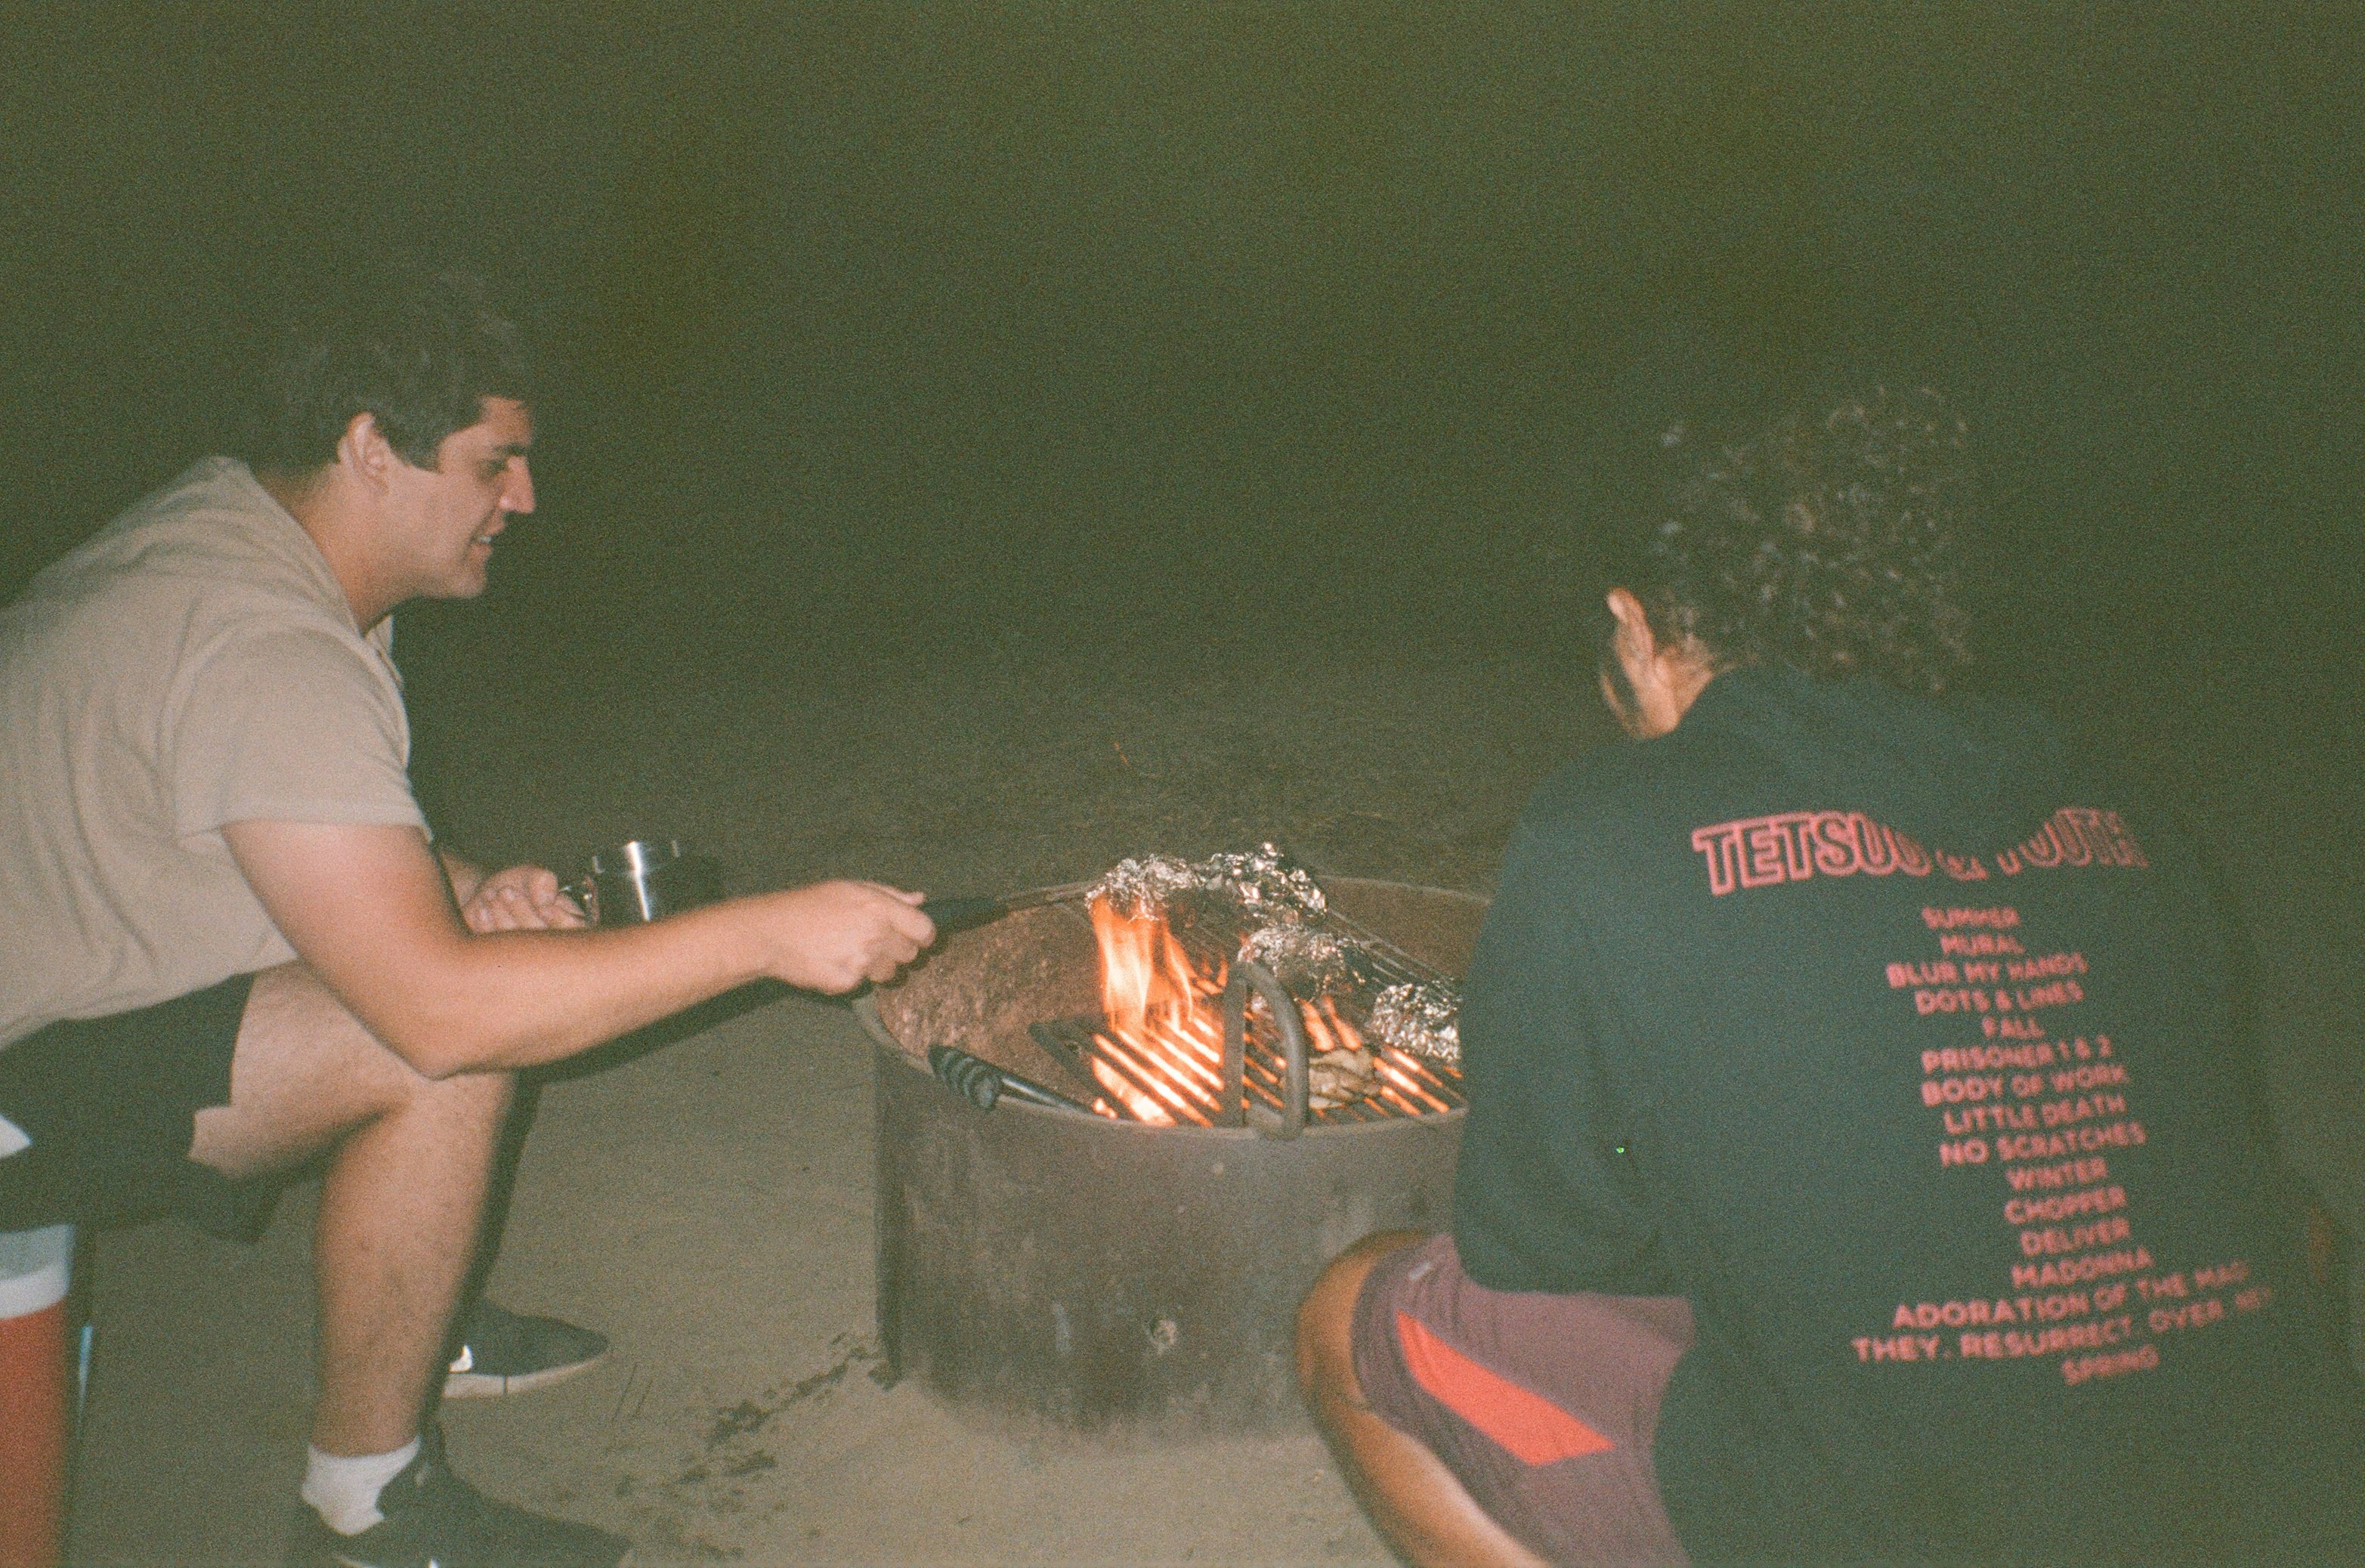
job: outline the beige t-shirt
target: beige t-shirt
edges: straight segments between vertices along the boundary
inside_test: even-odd
[[[408,781],[409,734],[388,622],[363,634],[327,562],[299,525],[235,459],[202,461],[34,579],[23,597],[0,610],[0,1047],[59,1019],[101,1016],[152,1004],[295,957],[240,873],[219,829],[248,819],[426,826]]]

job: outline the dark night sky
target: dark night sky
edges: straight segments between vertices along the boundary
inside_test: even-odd
[[[1034,634],[1064,618],[1237,625],[1279,602],[1306,624],[1473,642],[1547,637],[1564,626],[1604,461],[1671,414],[1877,375],[1930,380],[1957,398],[1996,468],[1996,667],[2120,710],[2183,713],[2197,695],[2334,720],[2353,755],[2359,482],[2359,12],[2352,7],[1419,6],[17,6],[1,23],[0,592],[209,443],[224,407],[226,345],[261,281],[299,274],[339,244],[400,241],[482,265],[523,286],[563,354],[537,456],[544,516],[506,552],[499,595],[516,610],[794,640],[855,622]]]

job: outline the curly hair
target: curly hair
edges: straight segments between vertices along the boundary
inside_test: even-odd
[[[532,368],[521,331],[492,305],[484,281],[470,273],[432,270],[404,259],[344,269],[337,283],[286,314],[265,359],[261,397],[251,412],[243,454],[255,468],[306,474],[334,459],[337,444],[355,415],[369,412],[398,454],[413,465],[433,469],[444,437],[480,420],[485,397],[532,398]]]
[[[1866,675],[1911,691],[1937,696],[1969,667],[1968,615],[1957,601],[1972,484],[1964,422],[1934,391],[1877,391],[1817,417],[1796,414],[1778,420],[1748,442],[1718,445],[1696,459],[1628,554],[1624,582],[1642,602],[1656,635],[1702,647],[1716,669],[1777,660],[1818,676]]]

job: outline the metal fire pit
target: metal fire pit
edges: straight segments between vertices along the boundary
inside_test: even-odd
[[[1448,1223],[1462,1111],[1311,1126],[1291,1139],[1249,1128],[1153,1126],[1003,1100],[984,1111],[930,1074],[928,1048],[948,1046],[1087,1102],[1093,1091],[1030,1036],[1029,1025],[1097,1011],[1096,948],[1080,905],[1048,904],[953,936],[903,979],[858,1000],[856,1010],[875,1041],[878,1319],[888,1372],[913,1376],[968,1419],[1027,1434],[1171,1439],[1250,1431],[1302,1420],[1293,1372],[1294,1311],[1325,1262],[1367,1233],[1390,1227],[1439,1228]],[[1334,911],[1451,976],[1464,970],[1485,905],[1469,893],[1336,878],[1324,883]]]

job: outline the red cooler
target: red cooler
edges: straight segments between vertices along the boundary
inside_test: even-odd
[[[65,1507],[70,1403],[67,1296],[74,1231],[69,1226],[0,1234],[0,1568],[52,1568],[61,1561]]]

